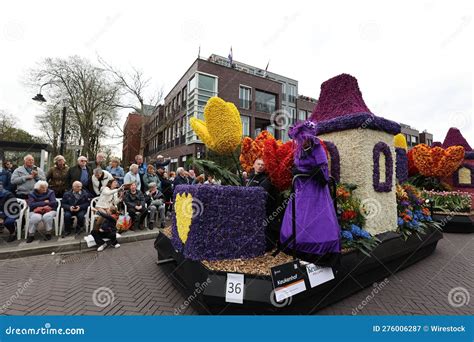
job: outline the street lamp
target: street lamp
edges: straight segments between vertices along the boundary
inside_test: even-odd
[[[66,113],[67,109],[66,104],[67,106],[67,100],[63,98],[62,118],[61,127],[60,148],[59,154],[64,156],[65,140],[65,133]],[[41,86],[39,92],[36,96],[32,98],[35,101],[40,102],[42,103],[47,102],[43,95],[41,93],[42,87],[49,84],[53,84],[55,83],[48,82],[42,85]]]

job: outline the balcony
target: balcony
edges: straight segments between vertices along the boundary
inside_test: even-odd
[[[268,113],[273,113],[277,107],[273,104],[259,102],[255,102],[255,107],[256,111]]]

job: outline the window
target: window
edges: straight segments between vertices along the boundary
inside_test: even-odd
[[[392,188],[393,162],[391,152],[389,146],[383,142],[378,142],[373,149],[373,187],[376,192],[390,192]]]
[[[186,101],[185,136],[186,144],[197,140],[198,138],[194,131],[190,128],[189,121],[191,117],[196,117],[203,120],[203,110],[208,100],[213,96],[217,96],[218,82],[218,78],[215,76],[205,74],[197,73],[190,78],[188,85],[188,95]]]
[[[215,86],[216,82],[215,81],[215,77],[210,76],[202,74],[199,74],[199,79],[198,88],[212,92],[216,91],[215,90]]]
[[[304,110],[299,110],[298,113],[298,121],[305,121],[307,119],[306,115],[306,111]]]
[[[274,94],[256,90],[255,95],[256,104],[255,102],[256,110],[262,112],[271,113],[275,111],[276,107],[276,95]]]
[[[241,115],[241,118],[243,130],[243,136],[249,136],[250,134],[250,117]]]
[[[286,93],[287,93],[286,88],[286,83],[282,83],[282,101],[286,101],[287,100]]]
[[[186,86],[185,86],[182,91],[182,105],[185,106],[186,104],[187,88]]]
[[[296,109],[291,107],[289,107],[288,110],[288,117],[289,115],[288,122],[290,124],[294,124],[296,120]]]
[[[239,104],[240,108],[245,109],[250,109],[251,103],[251,88],[243,86],[240,86],[239,91]]]
[[[189,81],[189,85],[188,92],[189,94],[195,89],[197,85],[196,82],[196,78],[197,78],[195,74]]]
[[[289,90],[288,101],[292,103],[296,103],[296,98],[297,94],[296,87],[295,85],[289,85],[288,88]]]

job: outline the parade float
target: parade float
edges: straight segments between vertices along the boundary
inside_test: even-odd
[[[159,266],[167,269],[176,286],[184,290],[200,312],[211,314],[297,313],[310,314],[381,280],[431,254],[442,236],[418,188],[401,183],[408,172],[408,157],[406,150],[397,152],[399,145],[394,138],[400,131],[399,124],[372,114],[364,102],[355,77],[343,74],[322,83],[319,101],[309,121],[295,125],[290,131],[291,141],[283,143],[265,131],[254,139],[243,138],[239,112],[234,105],[217,98],[211,98],[204,109],[204,121],[192,118],[191,126],[207,147],[240,163],[236,169],[250,172],[255,161],[262,158],[274,193],[267,187],[238,185],[238,177],[221,170],[217,173],[231,185],[179,185],[174,191],[174,213],[171,226],[161,231],[155,242]],[[280,228],[279,244],[269,249],[268,239],[272,232],[269,226]],[[214,163],[199,163],[210,167],[206,172],[217,172]]]
[[[441,181],[446,185],[448,189],[438,189],[441,190],[451,190],[449,191],[430,191],[425,193],[424,197],[432,199],[434,212],[433,219],[440,222],[445,232],[460,233],[474,233],[474,152],[469,144],[462,134],[459,129],[452,127],[448,131],[443,143],[441,147],[447,150],[452,149],[464,150],[464,155],[459,153],[455,164],[444,173],[441,177]]]

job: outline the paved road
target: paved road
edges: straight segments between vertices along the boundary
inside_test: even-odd
[[[162,270],[155,264],[156,256],[152,240],[124,244],[118,249],[108,249],[101,253],[89,252],[80,254],[62,255],[47,255],[0,261],[0,314],[18,315],[172,315],[185,301],[184,296],[176,290]],[[439,242],[438,247],[433,255],[389,278],[375,295],[374,288],[368,288],[317,313],[326,315],[341,314],[350,315],[354,313],[367,315],[458,314],[474,314],[474,234],[468,235],[445,234],[445,238]],[[456,307],[463,298],[461,292],[453,298],[454,307],[448,300],[448,293],[455,288],[463,288],[471,298],[469,303]],[[195,314],[193,307],[188,307],[180,313],[187,314]]]

